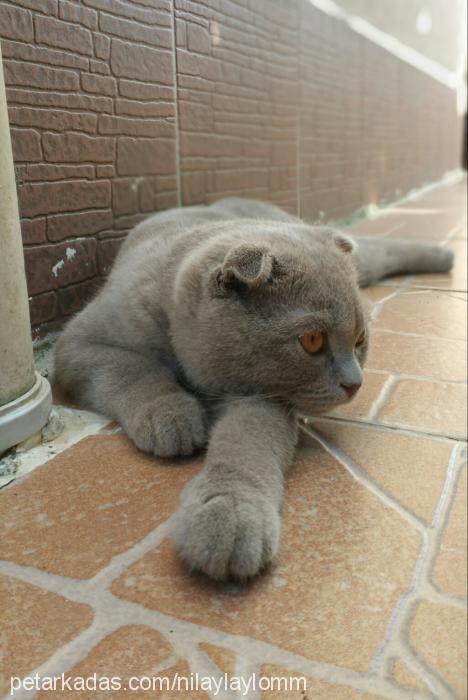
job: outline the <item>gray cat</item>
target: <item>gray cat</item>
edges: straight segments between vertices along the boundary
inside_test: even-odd
[[[329,227],[313,227],[269,204],[232,198],[207,207],[199,206],[158,213],[136,227],[124,242],[108,280],[94,300],[67,325],[56,346],[55,375],[58,384],[83,405],[116,419],[140,450],[161,457],[187,456],[208,444],[205,467],[184,490],[178,509],[172,520],[172,538],[179,553],[189,566],[216,579],[252,577],[274,558],[278,548],[280,525],[279,513],[284,487],[284,475],[292,461],[297,437],[296,414],[320,414],[350,400],[360,387],[369,338],[368,320],[358,289],[390,275],[414,272],[447,272],[452,266],[452,254],[448,250],[399,241],[359,238],[356,243],[346,235]]]

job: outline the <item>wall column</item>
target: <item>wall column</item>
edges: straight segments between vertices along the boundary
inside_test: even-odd
[[[0,47],[0,453],[36,433],[47,421],[51,407],[51,392],[49,383],[34,370],[27,291],[11,142],[10,136],[1,51]]]

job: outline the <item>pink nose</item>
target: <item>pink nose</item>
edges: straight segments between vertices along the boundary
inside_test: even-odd
[[[344,384],[341,384],[341,386],[346,392],[349,398],[352,398],[357,392],[360,389],[361,385],[360,383],[355,383],[357,384],[352,384],[348,385]]]

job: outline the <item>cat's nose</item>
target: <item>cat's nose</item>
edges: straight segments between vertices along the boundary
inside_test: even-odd
[[[353,397],[361,387],[361,383],[356,383],[352,384],[341,384],[341,386],[346,392],[349,398]]]

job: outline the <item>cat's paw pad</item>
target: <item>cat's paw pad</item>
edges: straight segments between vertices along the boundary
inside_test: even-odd
[[[159,457],[169,458],[181,456],[189,456],[206,443],[206,430],[203,410],[196,398],[188,395],[174,393],[169,395],[163,396],[144,404],[138,409],[127,427],[127,432],[138,448]]]
[[[198,499],[184,499],[172,522],[172,538],[179,554],[191,569],[201,571],[216,580],[225,580],[230,578],[247,579],[254,576],[273,560],[278,550],[280,523],[278,513],[271,503],[261,495],[250,494],[248,499],[240,498],[234,493],[221,493]]]

